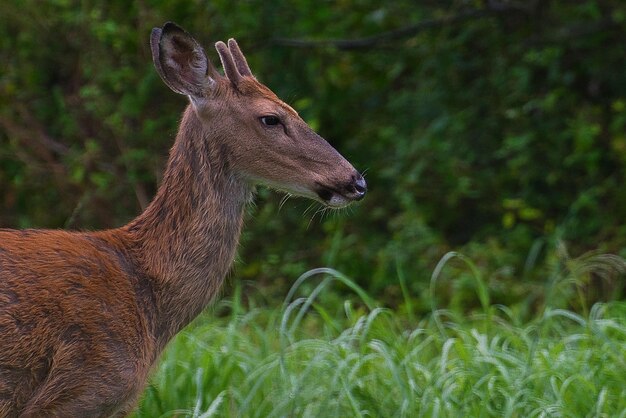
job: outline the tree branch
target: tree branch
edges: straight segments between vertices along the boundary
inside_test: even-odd
[[[409,38],[423,31],[448,25],[461,23],[465,21],[495,16],[506,13],[516,12],[525,14],[530,11],[522,6],[503,3],[489,2],[487,8],[466,10],[457,14],[440,18],[430,19],[402,28],[385,32],[367,37],[352,39],[337,39],[315,40],[280,38],[271,39],[271,43],[277,45],[304,48],[333,47],[343,50],[352,50],[376,47],[401,39]]]
[[[351,39],[330,39],[316,40],[281,38],[270,39],[270,43],[276,45],[300,48],[317,48],[332,47],[342,50],[355,50],[388,46],[394,41],[412,37],[423,31],[451,25],[463,23],[467,21],[500,16],[506,14],[517,13],[532,16],[536,6],[535,1],[525,5],[506,1],[489,0],[485,8],[464,10],[457,14],[438,18],[425,20],[412,25],[366,37]],[[551,36],[539,37],[530,37],[527,45],[535,45],[565,42],[620,27],[611,17],[607,16],[596,22],[590,22],[559,28],[553,28]]]

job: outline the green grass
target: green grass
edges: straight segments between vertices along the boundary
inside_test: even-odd
[[[626,302],[596,303],[583,314],[546,305],[531,319],[522,323],[509,307],[491,304],[487,287],[476,267],[461,255],[449,254],[438,266],[431,281],[431,290],[434,294],[442,270],[451,257],[465,261],[476,280],[476,296],[481,308],[475,312],[465,313],[438,308],[433,301],[432,312],[422,319],[381,308],[355,284],[339,273],[326,269],[311,271],[297,281],[281,307],[243,307],[239,292],[189,327],[169,345],[136,413],[136,417],[435,417],[586,417],[626,417]],[[338,285],[350,287],[358,298],[338,304],[331,288]],[[296,297],[303,283],[316,284],[306,297]]]

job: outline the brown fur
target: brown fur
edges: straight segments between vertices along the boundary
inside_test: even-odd
[[[152,44],[157,71],[174,91],[190,96],[191,103],[185,111],[158,194],[144,213],[122,228],[92,233],[43,230],[0,230],[0,417],[91,417],[124,416],[132,409],[157,358],[169,340],[203,310],[217,292],[232,263],[242,225],[242,214],[257,182],[320,200],[331,206],[342,206],[363,196],[366,184],[352,166],[298,117],[296,113],[253,77],[235,41],[217,47],[229,77],[219,76],[193,38],[172,23],[153,31]],[[265,126],[258,118],[274,114],[282,120],[280,126]]]

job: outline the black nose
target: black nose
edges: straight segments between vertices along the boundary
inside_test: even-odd
[[[350,188],[351,188],[354,195],[354,199],[357,200],[361,200],[365,195],[367,191],[367,185],[363,177],[359,174],[355,178],[352,183]]]

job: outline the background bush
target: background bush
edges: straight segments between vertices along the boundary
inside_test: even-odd
[[[120,226],[142,210],[155,192],[186,99],[168,90],[152,68],[148,40],[151,28],[172,19],[198,38],[216,63],[212,42],[237,37],[257,77],[293,106],[315,128],[365,173],[371,191],[363,203],[343,214],[320,212],[308,202],[292,199],[279,211],[280,195],[260,189],[258,206],[251,207],[235,277],[252,280],[270,296],[284,293],[293,279],[312,266],[327,265],[342,271],[389,305],[404,305],[403,288],[415,296],[411,309],[428,310],[428,278],[438,260],[451,248],[462,251],[494,274],[487,279],[493,301],[533,308],[543,300],[550,272],[566,270],[570,254],[579,255],[593,249],[626,255],[626,54],[626,5],[617,0],[511,2],[507,1],[383,2],[368,0],[330,2],[141,0],[135,1],[5,0],[0,11],[0,226],[92,229]],[[579,286],[579,307],[587,300],[622,298],[623,276],[590,274]],[[464,302],[464,280],[458,280],[440,294],[461,306]]]

